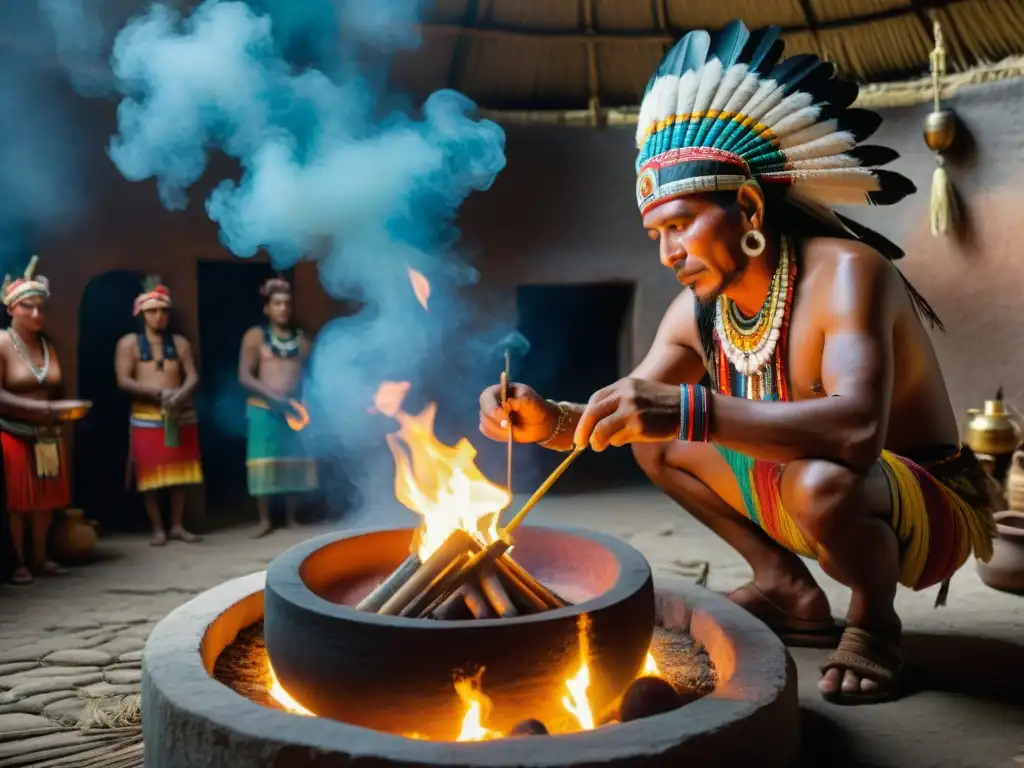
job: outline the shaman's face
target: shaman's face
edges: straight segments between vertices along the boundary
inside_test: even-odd
[[[149,330],[155,332],[161,332],[167,329],[169,322],[169,312],[167,308],[163,307],[156,307],[143,310],[144,322]]]
[[[38,333],[43,330],[45,319],[45,300],[41,295],[27,298],[16,304],[10,311],[15,328],[28,332]]]
[[[649,211],[642,221],[652,240],[659,243],[661,264],[673,270],[679,283],[691,288],[699,302],[706,303],[714,300],[739,277],[746,262],[739,245],[744,229],[736,205],[723,205],[723,195],[700,195],[696,194],[667,201]]]
[[[265,307],[265,313],[271,323],[282,328],[286,327],[291,323],[292,317],[292,298],[290,293],[276,292],[271,295],[268,300]]]

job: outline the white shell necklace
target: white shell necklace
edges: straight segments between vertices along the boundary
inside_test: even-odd
[[[715,305],[715,330],[724,353],[737,372],[748,377],[758,372],[772,359],[779,339],[786,312],[786,298],[789,285],[790,250],[787,238],[782,238],[779,261],[767,296],[759,313],[747,322],[747,327],[742,327],[733,302],[723,296]]]
[[[41,344],[44,358],[42,367],[35,366],[31,360],[28,349],[24,342],[12,327],[7,330],[19,355],[27,365],[39,384],[43,384],[48,374],[50,366],[50,354],[47,342],[44,336],[40,335],[39,339]]]

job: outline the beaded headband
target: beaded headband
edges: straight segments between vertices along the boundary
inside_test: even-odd
[[[34,273],[39,259],[38,255],[33,255],[21,278],[12,279],[6,275],[0,291],[3,297],[3,303],[8,309],[12,309],[19,303],[28,298],[39,296],[48,299],[50,295],[48,278],[41,276],[35,276]]]
[[[159,276],[150,276],[143,282],[143,293],[136,297],[133,307],[133,317],[147,310],[160,308],[171,309],[172,303],[168,288],[161,284]]]

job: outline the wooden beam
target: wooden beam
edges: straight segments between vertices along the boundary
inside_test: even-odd
[[[589,37],[586,45],[587,51],[588,89],[589,94],[588,107],[594,126],[601,125],[600,88],[599,73],[597,63],[596,45],[593,39],[596,33],[594,23],[594,11],[593,0],[581,0],[584,20],[584,32]]]
[[[654,14],[657,24],[657,28],[662,32],[669,32],[668,22],[667,5],[667,0],[651,0],[654,8]]]
[[[813,33],[817,30],[818,24],[815,12],[811,4],[811,0],[798,0],[805,19],[805,24],[808,30]]]
[[[680,29],[678,35],[660,31],[642,32],[627,32],[603,30],[589,35],[582,31],[567,32],[558,30],[553,31],[516,27],[494,26],[466,28],[458,25],[425,23],[419,26],[424,34],[447,35],[465,34],[480,39],[518,39],[536,42],[564,44],[584,44],[590,41],[601,44],[624,44],[628,45],[645,44],[671,44],[688,30]],[[781,28],[784,34],[832,31],[840,31],[869,23],[904,17],[918,11],[908,6],[900,6],[895,8],[855,17],[820,22],[814,29],[800,25]],[[925,10],[933,10],[973,0],[919,0],[919,7]]]
[[[472,43],[468,36],[464,34],[460,34],[455,44],[448,71],[446,82],[449,87],[455,90],[460,90],[460,81],[465,69],[469,49]],[[477,16],[478,0],[468,0],[463,17],[462,27],[466,29],[474,28],[477,22]]]

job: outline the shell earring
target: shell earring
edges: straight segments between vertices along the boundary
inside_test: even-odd
[[[746,256],[753,258],[760,256],[763,252],[766,246],[766,241],[764,236],[759,230],[753,229],[744,233],[740,241],[741,249]]]

